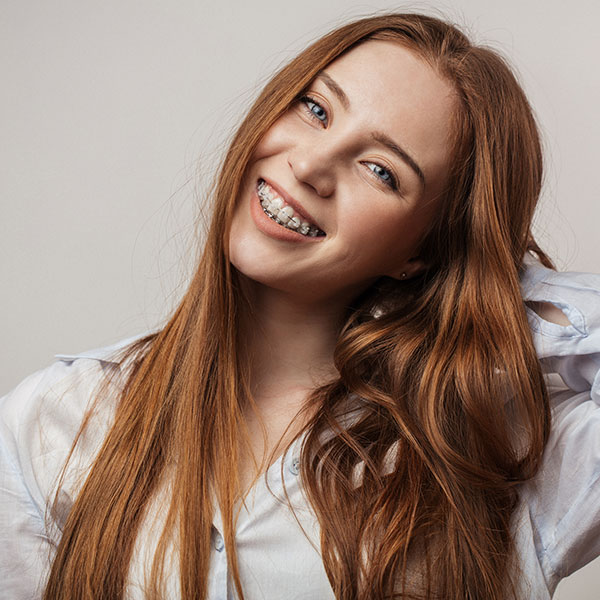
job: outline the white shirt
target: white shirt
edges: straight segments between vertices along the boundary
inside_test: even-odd
[[[600,287],[600,275],[554,272],[529,259],[521,282],[524,300],[553,303],[563,311],[572,325],[564,326],[545,321],[527,308],[536,349],[548,378],[554,424],[537,477],[520,487],[520,502],[513,516],[513,530],[522,573],[520,598],[550,599],[559,581],[600,555]],[[0,599],[23,600],[41,597],[50,557],[77,489],[112,422],[117,389],[101,402],[81,443],[77,447],[59,495],[58,528],[46,529],[44,517],[59,474],[99,381],[119,367],[111,358],[116,350],[132,340],[127,340],[115,346],[74,355],[59,355],[57,362],[25,379],[15,390],[0,401]],[[285,456],[279,458],[267,471],[270,492],[263,476],[253,488],[237,523],[236,538],[242,584],[247,600],[334,599],[319,553],[319,525],[305,498],[298,472],[299,438]],[[159,493],[140,532],[132,561],[126,597],[143,599],[144,569],[149,565],[162,524],[161,497]],[[228,572],[219,511],[213,520],[213,543],[209,587],[209,600],[227,600],[237,598]],[[169,598],[179,597],[177,563],[174,559],[168,582]],[[288,508],[283,491],[282,477],[300,525]]]

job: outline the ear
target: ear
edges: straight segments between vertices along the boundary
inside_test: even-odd
[[[414,257],[404,263],[386,274],[389,277],[399,280],[406,280],[416,276],[426,269],[427,265],[420,257]]]

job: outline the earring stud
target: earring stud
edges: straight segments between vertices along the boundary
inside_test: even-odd
[[[402,273],[401,274],[401,279],[406,279],[407,275],[407,274],[408,273],[404,272]]]

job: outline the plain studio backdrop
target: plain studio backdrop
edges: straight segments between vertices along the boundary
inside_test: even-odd
[[[0,187],[0,392],[6,392],[28,374],[50,363],[55,353],[68,353],[100,346],[158,327],[180,296],[196,260],[204,190],[221,163],[223,147],[263,83],[280,66],[310,42],[344,21],[378,11],[415,9],[446,17],[463,26],[474,39],[501,51],[516,68],[540,123],[546,154],[545,187],[535,226],[539,241],[563,270],[600,271],[597,235],[600,212],[598,187],[600,131],[599,4],[594,0],[576,0],[567,4],[560,0],[462,0],[408,4],[339,0],[284,3],[280,1],[122,0],[3,0],[0,6]],[[600,581],[600,560],[559,585],[557,599],[597,600]]]

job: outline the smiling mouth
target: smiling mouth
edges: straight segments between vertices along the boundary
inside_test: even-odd
[[[321,237],[327,235],[315,225],[307,221],[295,212],[293,208],[286,203],[277,193],[273,188],[266,183],[263,179],[259,179],[257,189],[258,196],[264,213],[271,219],[285,228],[298,233],[306,237]]]

